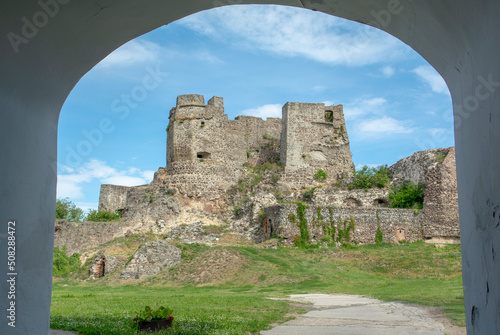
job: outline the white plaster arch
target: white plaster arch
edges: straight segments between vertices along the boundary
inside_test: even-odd
[[[134,38],[165,24],[202,10],[229,4],[276,4],[308,8],[363,23],[375,25],[406,43],[426,59],[444,78],[451,92],[454,106],[455,134],[464,274],[464,285],[468,333],[473,334],[500,334],[500,269],[497,252],[500,248],[500,109],[500,63],[498,59],[500,48],[500,2],[496,0],[348,0],[318,0],[230,1],[208,0],[177,1],[171,0],[94,0],[4,0],[0,5],[0,174],[0,264],[5,264],[7,252],[7,226],[9,221],[16,221],[16,328],[8,327],[5,316],[0,317],[0,334],[47,334],[50,306],[56,179],[56,150],[58,114],[68,94],[81,77],[114,49]],[[6,311],[9,305],[6,269],[0,275],[0,310]]]

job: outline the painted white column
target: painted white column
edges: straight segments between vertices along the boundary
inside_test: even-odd
[[[57,119],[48,117],[42,106],[28,100],[20,101],[12,96],[0,95],[0,258],[0,334],[48,334],[51,297],[52,264],[53,252],[55,200],[56,194],[56,159]]]
[[[466,61],[471,65],[460,68],[461,80],[454,88],[453,100],[454,108],[456,153],[462,254],[463,278],[466,315],[468,334],[500,334],[500,121],[500,65],[498,58],[500,51],[499,24],[493,24],[490,36],[486,37],[483,43],[475,48],[471,48]]]

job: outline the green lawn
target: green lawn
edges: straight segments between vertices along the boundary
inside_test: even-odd
[[[59,329],[72,330],[85,334],[135,334],[132,319],[136,311],[147,306],[164,305],[174,310],[174,328],[167,334],[246,334],[269,328],[270,324],[286,320],[286,314],[295,311],[286,302],[266,299],[270,297],[283,297],[289,294],[302,293],[336,293],[359,294],[388,301],[397,300],[439,307],[449,316],[455,325],[465,325],[460,265],[460,247],[456,245],[440,248],[422,243],[413,243],[405,245],[377,245],[335,249],[295,249],[289,248],[267,249],[248,246],[209,247],[200,245],[183,245],[183,262],[173,268],[147,280],[123,283],[118,278],[119,272],[95,281],[79,282],[71,279],[54,283],[51,327]]]

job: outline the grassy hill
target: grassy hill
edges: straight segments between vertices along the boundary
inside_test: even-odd
[[[302,309],[282,301],[267,299],[298,293],[335,293],[358,294],[389,301],[397,300],[438,307],[457,325],[464,325],[464,315],[461,270],[460,245],[449,245],[442,247],[419,242],[408,244],[396,245],[384,244],[353,247],[308,249],[282,248],[266,248],[262,246],[238,245],[212,246],[193,244],[179,244],[184,256],[181,263],[153,277],[143,280],[119,280],[120,269],[98,280],[82,280],[86,275],[84,270],[54,283],[51,326],[56,328],[79,331],[83,334],[134,334],[132,318],[135,312],[147,305],[164,305],[174,309],[175,320],[173,329],[167,334],[246,334],[268,328],[271,323],[282,322]],[[145,237],[132,236],[115,240],[103,246],[101,251],[108,253],[112,251],[124,257],[130,257],[143,241],[157,238],[151,234]]]

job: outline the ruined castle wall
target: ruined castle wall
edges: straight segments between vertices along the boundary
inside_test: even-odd
[[[242,149],[245,162],[247,162],[251,165],[259,165],[270,159],[274,161],[279,161],[280,149],[281,123],[281,119],[277,118],[269,118],[266,120],[257,117],[247,116],[238,116],[232,123],[227,133],[231,137],[227,139],[233,142],[235,146]]]
[[[344,220],[348,227],[351,217],[354,219],[354,231],[351,232],[351,243],[357,242],[365,244],[374,243],[375,239],[375,235],[379,224],[384,237],[384,242],[395,242],[403,240],[411,242],[423,239],[422,232],[422,225],[424,218],[423,213],[415,214],[414,210],[385,208],[372,208],[332,207],[330,208],[309,206],[304,213],[307,220],[309,234],[312,241],[318,241],[324,238],[324,224],[330,224],[333,219],[336,228],[344,229]],[[267,223],[271,226],[270,233],[285,239],[287,244],[292,244],[300,235],[300,230],[298,226],[297,204],[282,204],[274,206],[265,209]],[[291,217],[295,215],[295,222],[291,221]],[[318,210],[319,209],[320,216],[318,219]]]
[[[328,206],[341,207],[388,207],[388,201],[389,189],[387,188],[380,189],[379,187],[366,190],[344,190],[326,191],[323,189],[316,189],[312,201],[315,206],[320,206],[324,207]]]
[[[317,104],[288,102],[283,108],[283,126],[281,136],[281,149],[280,153],[281,161],[285,168],[286,179],[290,182],[299,185],[307,183],[313,183],[313,175],[319,168],[327,172],[329,177],[328,181],[334,182],[340,179],[344,173],[353,171],[352,158],[341,105],[324,107],[324,104]]]
[[[194,197],[205,197],[209,199],[217,199],[232,185],[237,183],[241,175],[241,170],[245,163],[256,165],[261,164],[269,159],[279,160],[279,139],[281,131],[281,120],[276,118],[263,119],[249,116],[241,116],[234,120],[229,120],[224,111],[223,99],[218,97],[212,97],[205,106],[203,96],[197,95],[178,96],[177,105],[170,113],[170,121],[168,129],[167,150],[167,166],[166,171],[159,171],[155,176],[153,183],[176,189],[182,195]]]
[[[390,185],[399,185],[406,181],[409,181],[416,184],[420,183],[425,186],[423,210],[425,214],[425,218],[423,226],[424,235],[426,238],[441,237],[460,237],[459,226],[458,197],[455,158],[455,152],[454,147],[447,148],[434,149],[416,152],[412,155],[401,160],[389,168],[393,176],[393,180]]]
[[[424,233],[427,238],[438,237],[460,237],[458,206],[458,197],[454,147],[448,149],[443,161],[432,166],[429,170],[426,177],[426,185],[423,210],[425,214],[424,227]]]
[[[98,211],[108,211],[113,213],[117,210],[121,210],[125,208],[126,204],[127,197],[127,193],[131,187],[113,185],[107,184],[102,184],[101,186],[99,200]]]
[[[96,248],[100,245],[116,238],[124,236],[126,232],[132,224],[128,222],[88,222],[76,223],[60,220],[56,223],[55,230],[55,237],[54,246],[62,249],[62,247],[66,246],[66,254],[69,256],[75,253],[81,253],[82,251]]]
[[[392,176],[391,185],[399,185],[406,181],[416,184],[420,183],[424,185],[427,183],[426,177],[430,168],[438,163],[438,158],[446,156],[451,148],[444,148],[440,149],[433,149],[416,152],[410,156],[402,159],[388,168]]]

